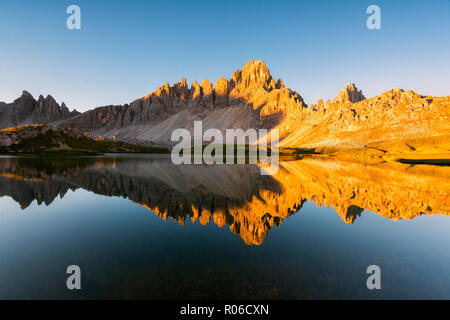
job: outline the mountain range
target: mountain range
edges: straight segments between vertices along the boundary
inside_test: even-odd
[[[0,128],[30,124],[47,124],[59,127],[74,128],[91,135],[141,144],[173,145],[170,138],[173,129],[186,128],[192,132],[195,120],[203,120],[203,129],[216,128],[223,132],[227,129],[240,128],[244,130],[251,128],[278,129],[280,136],[280,146],[286,148],[309,148],[324,153],[335,153],[341,150],[360,150],[393,154],[432,154],[438,157],[450,153],[450,96],[440,97],[426,96],[396,88],[367,99],[353,83],[347,84],[332,101],[319,101],[308,106],[299,93],[287,88],[281,79],[273,78],[264,62],[251,60],[241,69],[234,72],[229,80],[222,77],[214,85],[206,78],[199,84],[195,80],[189,88],[185,78],[171,86],[167,82],[155,91],[128,104],[104,106],[84,112],[70,111],[63,102],[60,106],[52,96],[40,96],[37,101],[27,92],[10,104],[0,103]]]

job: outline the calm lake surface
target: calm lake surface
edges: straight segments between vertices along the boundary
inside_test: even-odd
[[[172,165],[170,158],[159,156],[110,155],[105,157],[62,159],[17,158],[0,157],[0,299],[142,298],[163,299],[415,299],[450,299],[450,168],[420,165],[413,166],[396,163],[368,164],[310,159],[280,162],[280,171],[273,176],[262,176],[258,165]],[[67,290],[68,265],[78,265],[81,269],[81,290]],[[381,270],[381,290],[369,290],[366,285],[369,265],[378,265]]]

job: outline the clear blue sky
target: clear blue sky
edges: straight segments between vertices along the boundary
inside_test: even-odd
[[[131,1],[98,0],[68,1],[1,0],[0,5],[0,35],[1,39],[0,62],[0,101],[10,102],[19,96],[24,89],[35,95],[52,94],[58,102],[64,101],[68,106],[82,111],[102,105],[127,103],[152,91],[168,80],[171,84],[186,76],[189,83],[206,78],[214,82],[221,76],[229,78],[234,70],[242,67],[248,59],[264,60],[275,78],[281,77],[287,86],[299,92],[308,103],[315,103],[319,98],[332,99],[347,82],[355,82],[368,98],[397,86],[424,94],[450,95],[450,17],[448,0],[422,1],[381,1],[377,0],[367,1],[213,1]],[[72,4],[80,5],[82,15],[82,30],[68,30],[66,26],[66,7]],[[366,9],[371,3],[381,7],[381,30],[367,30],[366,25]]]

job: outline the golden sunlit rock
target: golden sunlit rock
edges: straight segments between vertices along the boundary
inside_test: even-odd
[[[251,59],[242,68],[235,71],[229,79],[220,77],[214,86],[205,78],[200,86],[195,80],[189,88],[186,77],[172,86],[167,82],[153,92],[126,105],[100,107],[83,113],[70,112],[65,105],[59,106],[51,96],[36,100],[27,92],[11,104],[4,107],[0,113],[0,128],[31,123],[45,123],[67,128],[73,128],[94,136],[136,143],[153,143],[170,146],[174,144],[170,136],[175,129],[184,128],[193,133],[193,121],[203,121],[203,130],[215,128],[223,133],[228,129],[277,129],[281,140],[280,147],[284,149],[309,149],[319,153],[336,155],[341,158],[353,159],[370,158],[381,158],[385,160],[408,159],[450,159],[450,96],[438,97],[421,95],[412,91],[395,88],[374,97],[367,99],[354,83],[348,83],[331,102],[320,100],[315,104],[307,106],[300,94],[287,88],[281,79],[275,81],[264,61]],[[269,132],[267,139],[273,139]]]

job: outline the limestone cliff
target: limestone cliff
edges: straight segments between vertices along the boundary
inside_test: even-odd
[[[354,83],[349,83],[342,89],[333,101],[333,103],[344,103],[348,102],[352,103],[356,103],[366,99],[362,93],[362,91],[357,89]]]

